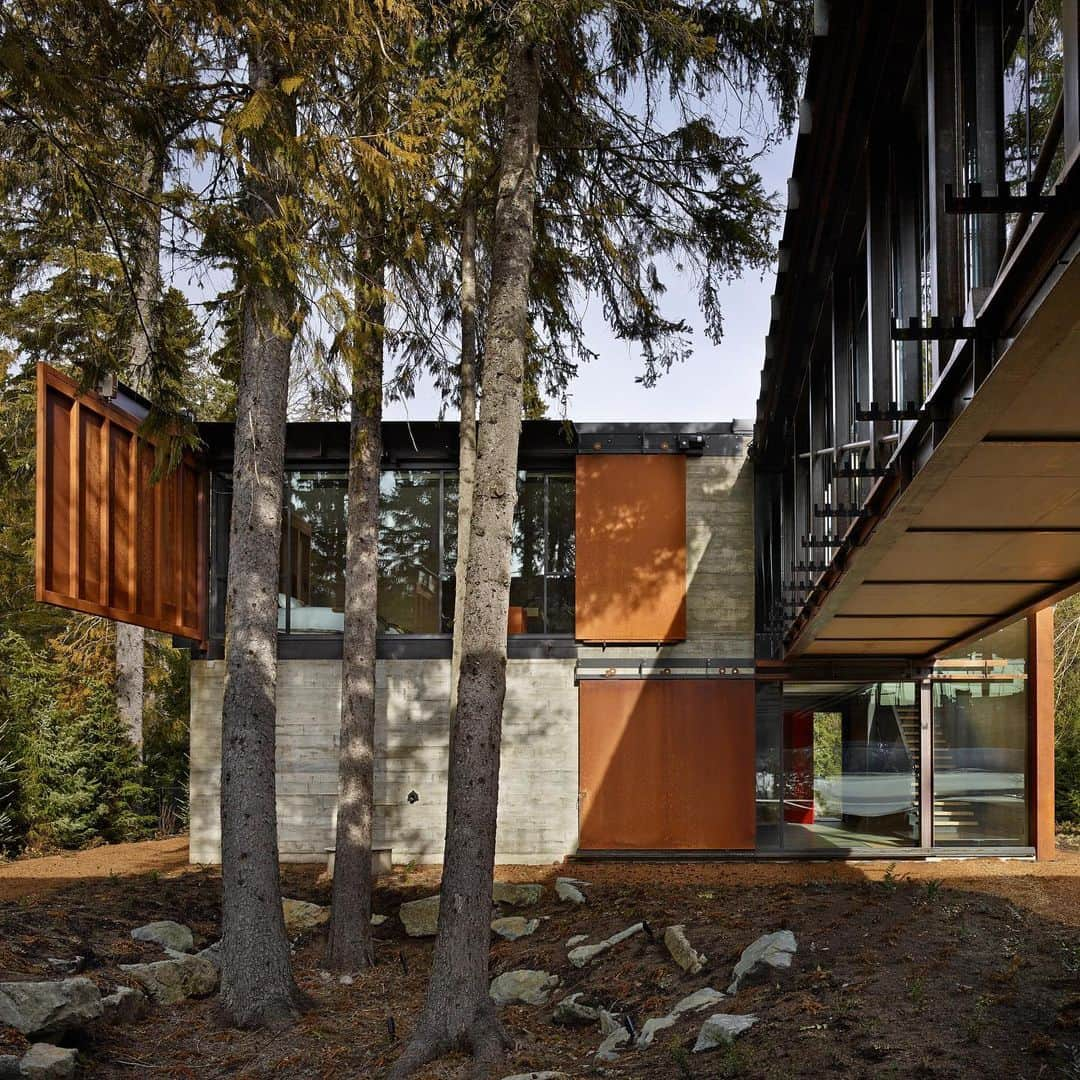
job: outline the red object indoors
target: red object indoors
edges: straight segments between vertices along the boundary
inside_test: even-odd
[[[813,748],[814,715],[811,710],[786,712],[784,716],[785,786],[784,799],[784,822],[800,824],[814,824],[814,771]]]

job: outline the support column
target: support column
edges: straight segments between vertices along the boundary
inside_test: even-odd
[[[1027,667],[1029,703],[1029,779],[1028,786],[1030,842],[1040,860],[1053,858],[1055,851],[1055,788],[1054,765],[1055,738],[1054,673],[1054,608],[1046,607],[1028,618],[1029,642]]]
[[[868,332],[871,400],[886,409],[893,396],[891,314],[891,252],[889,190],[890,161],[883,140],[871,141],[868,154],[866,205],[867,214],[866,253]],[[893,451],[879,441],[893,429],[890,421],[872,422],[870,465],[882,466]],[[868,406],[870,402],[858,402],[859,406]]]
[[[933,688],[930,679],[924,679],[918,683],[920,728],[919,801],[920,814],[919,825],[919,846],[924,849],[933,847],[933,812],[934,802],[933,779]]]

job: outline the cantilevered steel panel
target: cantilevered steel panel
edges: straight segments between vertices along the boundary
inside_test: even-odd
[[[641,679],[584,680],[579,684],[580,794],[579,850],[749,850],[755,846],[755,767],[754,684],[753,680],[713,679]]]
[[[585,454],[576,458],[576,634],[578,640],[616,643],[676,641],[686,637],[686,461],[681,454]]]
[[[179,466],[153,484],[156,445],[138,434],[140,420],[95,394],[79,394],[76,383],[55,369],[38,364],[37,441],[36,596],[39,601],[201,641],[206,638],[207,568],[206,472],[193,455],[185,453]]]

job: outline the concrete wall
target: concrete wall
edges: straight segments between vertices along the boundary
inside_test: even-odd
[[[575,850],[577,827],[577,701],[573,660],[510,660],[508,666],[496,857],[499,862],[541,863],[558,860]],[[377,663],[376,844],[393,849],[394,862],[441,860],[447,783],[449,661],[394,660]],[[340,663],[336,661],[280,661],[278,686],[277,769],[279,845],[283,861],[322,861],[333,842],[331,820],[336,799],[338,730],[340,715]],[[220,733],[224,662],[208,661],[191,665],[191,861],[207,863],[219,861],[219,793]],[[413,804],[407,798],[414,790],[419,797]]]

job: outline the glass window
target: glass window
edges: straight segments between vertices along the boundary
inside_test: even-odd
[[[380,481],[379,535],[378,630],[380,634],[437,634],[443,631],[439,592],[444,569],[440,522],[442,518],[442,476],[436,472],[400,470],[383,472]]]
[[[948,653],[935,665],[933,693],[934,749],[934,843],[939,846],[1024,845],[1029,841],[1026,791],[1028,712],[1026,672],[1027,650],[1027,623],[1022,620],[963,649]]]
[[[281,580],[279,588],[279,628],[292,633],[317,633],[342,632],[344,625],[346,518],[347,477],[343,472],[288,472],[286,479],[281,558]]]
[[[510,634],[572,633],[574,628],[574,478],[569,475],[521,472],[518,481],[518,500],[515,513],[511,563],[511,580],[508,630]]]
[[[919,710],[916,686],[911,682],[889,683],[828,683],[786,684],[783,691],[782,738],[783,767],[782,786],[783,847],[791,849],[838,849],[917,846],[919,839]]]
[[[782,698],[780,685],[773,683],[764,683],[757,687],[755,693],[756,731],[755,797],[756,809],[756,847],[761,850],[778,849],[781,844],[780,830],[781,826],[781,788],[783,783],[781,729]]]

